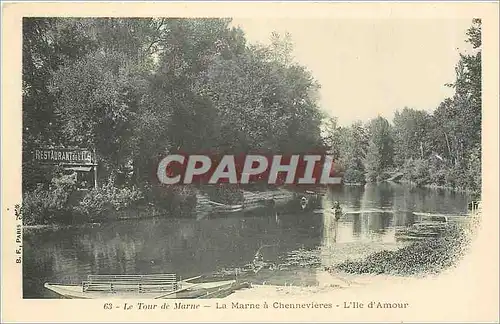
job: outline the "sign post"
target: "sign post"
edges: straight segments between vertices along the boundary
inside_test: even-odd
[[[34,160],[40,164],[53,165],[60,165],[65,167],[66,169],[71,170],[85,172],[93,171],[94,181],[94,188],[97,188],[97,162],[95,149],[91,150],[83,148],[56,148],[49,147],[45,148],[39,148],[34,150]]]

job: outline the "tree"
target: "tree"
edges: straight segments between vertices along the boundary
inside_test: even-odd
[[[396,110],[393,120],[392,136],[394,140],[394,159],[397,166],[401,167],[407,159],[414,159],[427,157],[432,149],[432,145],[428,143],[427,139],[430,129],[430,117],[426,112],[412,109],[406,107],[400,112]]]
[[[450,98],[446,98],[437,108],[432,115],[406,108],[401,112],[396,113],[394,119],[395,159],[398,166],[404,165],[404,169],[406,176],[421,184],[425,184],[431,181],[435,184],[476,191],[480,190],[481,126],[481,20],[475,18],[472,25],[467,32],[467,42],[472,45],[473,51],[467,54],[461,54],[459,61],[456,66],[456,79],[454,83],[448,85],[455,89],[454,95]]]
[[[381,151],[379,147],[372,138],[368,146],[366,157],[364,161],[366,174],[366,178],[369,182],[373,182],[377,180],[377,178],[381,173],[383,169],[383,161]]]
[[[326,146],[329,150],[329,154],[332,155],[335,160],[340,160],[341,155],[342,141],[341,137],[344,129],[338,126],[337,122],[337,118],[329,116],[329,117],[325,118],[322,125],[322,136]]]
[[[365,183],[365,167],[364,163],[368,142],[368,137],[365,129],[360,121],[358,121],[353,123],[350,127],[344,128],[346,127],[338,129],[338,134],[340,142],[340,159],[339,159],[341,166],[345,169],[344,182],[349,183]]]
[[[72,24],[61,18],[23,18],[23,38],[22,71],[23,75],[22,86],[23,114],[23,166],[22,170],[23,176],[23,190],[31,190],[39,183],[44,182],[48,184],[51,178],[52,168],[41,168],[38,164],[34,163],[32,153],[37,146],[48,146],[61,145],[64,141],[65,136],[61,132],[61,122],[55,107],[57,98],[50,90],[50,81],[53,74],[63,62],[73,62],[80,56],[96,48],[94,42]]]
[[[393,158],[394,150],[390,124],[385,118],[379,116],[376,118],[371,120],[367,125],[370,141],[367,156],[365,160],[365,167],[368,172],[368,179],[373,182],[384,171],[393,166]]]
[[[41,82],[46,95],[52,101],[49,106],[52,114],[45,114],[47,123],[54,123],[58,136],[44,136],[40,143],[55,137],[59,145],[72,145],[96,148],[102,170],[98,173],[105,178],[132,166],[136,181],[146,181],[159,157],[168,152],[194,152],[233,153],[254,151],[293,152],[324,151],[320,134],[320,126],[323,116],[319,109],[317,92],[320,87],[307,69],[293,62],[291,37],[273,34],[270,46],[249,46],[241,29],[229,27],[230,19],[163,19],[141,18],[133,19],[111,18],[88,19],[74,18],[60,18],[53,20],[40,19],[39,23],[43,31],[26,28],[27,39],[42,47],[50,66],[43,74],[44,78]],[[37,97],[30,92],[37,83],[27,76],[24,99],[36,101]],[[32,60],[40,54],[33,53],[26,58]],[[25,111],[34,116],[32,108]],[[28,136],[37,133],[29,131]]]
[[[109,173],[113,176],[132,161],[137,148],[134,131],[148,88],[148,78],[152,71],[153,62],[146,54],[147,49],[143,42],[150,39],[156,31],[152,19],[66,19],[61,22],[70,29],[78,31],[92,41],[94,46],[90,52],[81,54],[72,61],[65,60],[53,74],[51,81],[51,93],[57,99],[54,104],[59,119],[63,124],[64,145],[82,146],[96,149],[101,169],[100,175],[105,176]],[[149,30],[151,37],[144,37]],[[66,44],[61,38],[62,47]]]

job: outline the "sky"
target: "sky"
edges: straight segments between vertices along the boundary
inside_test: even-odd
[[[455,81],[455,66],[459,58],[459,53],[468,50],[465,32],[470,27],[472,19],[461,20],[453,19],[409,19],[405,20],[387,19],[374,20],[368,19],[344,20],[334,19],[249,19],[235,18],[232,25],[242,27],[249,43],[269,43],[271,33],[275,31],[281,34],[290,32],[294,46],[293,54],[295,61],[307,67],[322,86],[320,104],[322,108],[331,115],[337,117],[340,125],[346,126],[357,120],[366,121],[379,115],[391,120],[396,110],[409,107],[421,110],[433,111],[443,99],[452,95],[454,90],[444,85]]]

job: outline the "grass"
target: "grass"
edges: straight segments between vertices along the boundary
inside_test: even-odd
[[[408,275],[436,274],[449,267],[455,266],[467,250],[471,240],[470,227],[464,224],[448,224],[438,237],[427,238],[421,241],[415,242],[407,246],[395,251],[383,251],[372,254],[364,259],[355,261],[349,260],[329,268],[330,271],[340,271],[357,274],[375,274]]]

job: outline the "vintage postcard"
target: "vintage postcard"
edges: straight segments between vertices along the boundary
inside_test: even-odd
[[[498,86],[498,3],[333,3],[252,2],[102,3],[2,3],[2,322],[436,322],[499,322],[498,292]]]

